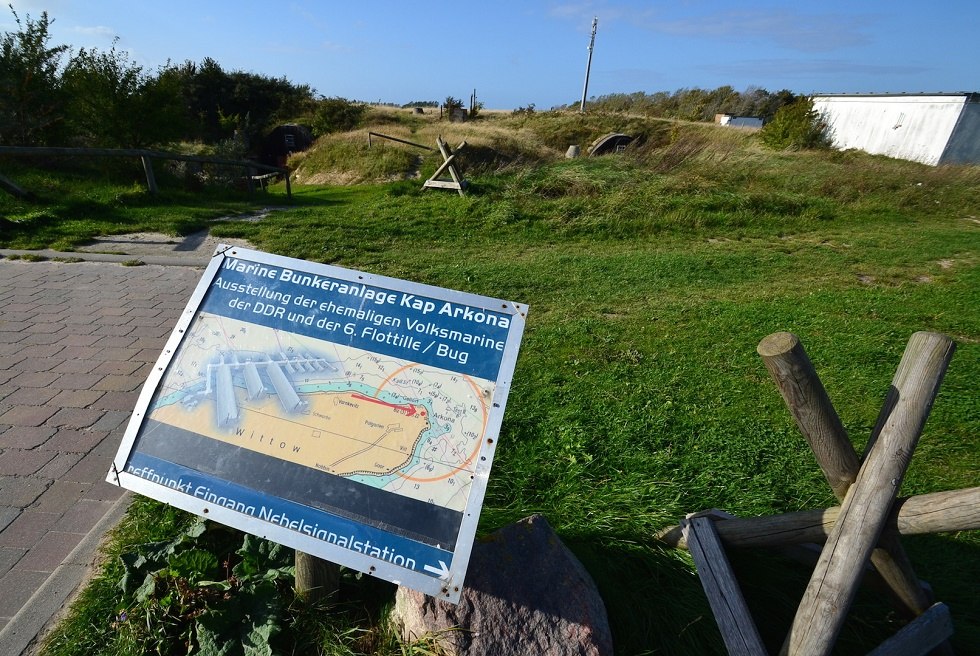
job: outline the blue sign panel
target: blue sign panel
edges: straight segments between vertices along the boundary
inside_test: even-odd
[[[467,565],[523,329],[527,306],[243,249],[221,248],[215,255],[144,390],[107,480],[176,506],[333,561],[456,602]]]

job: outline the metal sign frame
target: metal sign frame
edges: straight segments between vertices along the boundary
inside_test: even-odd
[[[458,602],[474,540],[528,309],[526,305],[220,244],[145,383],[106,480],[184,510],[450,602]],[[384,384],[419,390],[419,398],[371,386],[385,375]],[[293,433],[266,436],[263,427],[297,426]],[[340,445],[345,449],[332,465],[317,460]],[[356,360],[369,371],[358,379],[344,363]],[[377,470],[362,471],[352,462],[374,457]],[[281,349],[284,339],[304,346],[289,356]],[[407,437],[397,447],[384,440],[404,431]],[[221,348],[237,338],[251,349]],[[320,376],[318,386],[299,383],[303,376]],[[188,362],[194,354],[211,354],[208,362]],[[256,344],[270,344],[267,354],[259,353]],[[333,470],[341,462],[352,471]]]

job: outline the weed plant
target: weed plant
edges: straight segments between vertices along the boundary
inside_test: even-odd
[[[263,250],[528,303],[530,312],[480,525],[485,533],[535,512],[543,513],[591,572],[606,602],[618,654],[723,654],[721,642],[689,556],[653,542],[652,535],[694,511],[717,507],[743,517],[837,505],[754,349],[763,337],[781,329],[799,334],[858,452],[862,453],[908,338],[916,330],[938,331],[952,336],[959,345],[901,489],[902,496],[980,485],[980,407],[976,404],[980,357],[980,168],[930,167],[851,152],[774,152],[763,147],[754,134],[714,126],[650,123],[647,139],[618,157],[563,159],[569,136],[617,131],[608,117],[561,116],[540,113],[484,119],[469,127],[416,118],[400,133],[414,141],[433,142],[436,133],[497,152],[501,143],[513,148],[493,173],[473,174],[467,197],[427,190],[416,179],[336,188],[296,185],[292,204],[259,223],[213,223],[213,235],[248,239]],[[980,532],[905,537],[917,573],[952,610],[955,648],[967,654],[980,642]],[[43,204],[0,207],[20,228],[2,243],[48,245],[93,231],[154,224],[180,230],[179,216],[200,226],[224,200],[132,201],[113,212],[117,222],[74,227],[61,197]],[[778,651],[810,572],[763,551],[732,552],[732,559],[770,652]],[[903,624],[874,592],[857,598],[835,654],[865,654]],[[364,610],[319,624],[329,634],[385,636],[382,619],[391,588],[349,579],[346,598]],[[332,651],[322,642],[315,653],[390,653],[391,639],[376,636]],[[83,625],[109,633],[115,608],[86,616]],[[92,191],[92,203],[115,206]]]

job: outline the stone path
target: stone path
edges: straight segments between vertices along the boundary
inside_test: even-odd
[[[148,371],[159,355],[202,270],[185,266],[123,266],[107,263],[67,263],[0,260],[0,655],[15,656],[22,653],[78,585],[92,561],[100,537],[123,513],[128,497],[104,480]]]

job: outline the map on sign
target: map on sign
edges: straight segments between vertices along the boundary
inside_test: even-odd
[[[242,249],[219,247],[146,384],[108,476],[108,481],[197,514],[332,561],[455,602],[465,576],[528,308],[515,303]]]
[[[221,441],[356,481],[376,488],[459,511],[465,506],[488,416],[488,401],[494,393],[494,382],[215,315],[201,314],[177,353],[148,415],[151,419]]]

